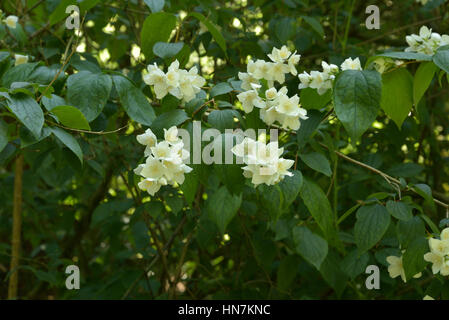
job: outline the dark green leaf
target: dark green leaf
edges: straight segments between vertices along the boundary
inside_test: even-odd
[[[155,13],[160,11],[163,9],[165,2],[165,0],[144,0],[145,4],[150,8],[152,13]]]
[[[403,256],[403,265],[406,279],[408,280],[413,278],[413,276],[423,271],[427,264],[424,259],[424,255],[429,251],[428,242],[425,237],[422,236],[413,240],[409,245],[405,252]]]
[[[10,100],[8,104],[9,109],[14,113],[17,117],[34,135],[37,139],[40,135],[44,122],[44,115],[42,110],[38,103],[34,99],[29,96],[22,93],[19,93],[14,95],[10,95]]]
[[[153,57],[153,46],[158,42],[166,42],[168,41],[172,31],[176,26],[176,18],[173,14],[162,12],[157,12],[149,15],[144,21],[141,33],[141,38],[142,50],[145,55],[146,59],[149,60]]]
[[[293,236],[294,242],[296,246],[296,252],[300,254],[304,259],[314,266],[319,270],[328,253],[328,244],[324,239],[317,235],[313,233],[306,227],[301,226],[293,228]]]
[[[356,214],[357,218],[354,228],[354,234],[356,243],[360,253],[364,253],[371,248],[378,242],[380,241],[390,225],[390,215],[384,206],[377,204],[374,205],[364,206],[358,209]]]
[[[153,53],[157,56],[164,59],[173,57],[177,55],[180,51],[183,48],[184,44],[183,42],[171,43],[162,42],[158,42],[154,44],[153,49]]]
[[[419,103],[419,102],[428,88],[432,80],[437,69],[436,65],[431,62],[422,62],[418,68],[414,77],[413,86],[413,100],[416,107]]]
[[[400,68],[394,71],[386,73],[382,76],[382,92],[381,107],[390,118],[395,122],[399,129],[401,128],[403,122],[412,108],[413,104],[413,78],[406,68]]]
[[[150,126],[156,117],[153,108],[144,94],[130,81],[126,78],[122,76],[116,76],[112,77],[114,84],[120,99],[121,104],[131,119],[135,121],[145,125]]]
[[[308,166],[314,170],[322,173],[325,175],[331,177],[332,173],[328,159],[322,154],[317,152],[311,152],[313,153],[305,154],[300,154],[299,156],[302,161]]]
[[[81,163],[83,163],[83,154],[81,149],[76,139],[71,135],[62,129],[57,127],[52,127],[51,129],[53,134],[66,146],[77,156]]]
[[[329,202],[325,194],[321,188],[313,182],[305,178],[300,193],[300,195],[312,216],[318,224],[325,235],[327,239],[335,237],[336,233],[335,226],[335,218],[333,213]]]
[[[224,233],[226,228],[229,223],[237,213],[237,212],[240,207],[242,199],[241,195],[239,196],[230,194],[226,187],[222,186],[216,191],[211,195],[207,202],[207,210],[209,214],[210,219],[216,224],[222,234]]]
[[[68,77],[67,82],[67,99],[70,105],[73,105],[81,111],[89,122],[90,122],[97,118],[103,109],[109,96],[112,86],[112,81],[109,75],[101,74],[95,74],[88,71],[81,71]]]
[[[372,122],[376,119],[378,111],[380,107],[381,93],[381,79],[380,74],[376,71],[366,71],[346,70],[339,74],[335,82],[334,96],[335,110],[338,118],[348,132],[354,144],[358,140],[363,133],[371,126]]]
[[[407,205],[406,203],[399,201],[395,201],[389,200],[386,205],[386,208],[389,213],[394,217],[400,220],[408,220],[412,218],[413,217],[412,212],[412,208]]]
[[[197,12],[191,12],[189,15],[194,17],[201,21],[204,24],[220,47],[224,52],[226,54],[227,50],[226,49],[226,42],[223,36],[216,26],[205,17],[201,14]]]

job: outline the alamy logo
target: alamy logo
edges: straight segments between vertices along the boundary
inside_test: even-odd
[[[70,265],[66,267],[65,273],[70,275],[66,278],[66,280],[65,285],[68,290],[80,289],[80,271],[78,266],[74,265]]]
[[[380,271],[378,266],[374,265],[368,265],[365,271],[366,274],[370,274],[367,278],[365,282],[365,285],[368,290],[376,289],[380,289]]]
[[[380,10],[378,6],[374,5],[369,5],[366,9],[365,14],[370,14],[367,18],[365,22],[365,25],[368,30],[375,29],[380,29]]]
[[[80,30],[80,10],[78,6],[74,5],[68,5],[65,12],[70,14],[67,18],[65,24],[67,29],[71,30],[72,29]]]

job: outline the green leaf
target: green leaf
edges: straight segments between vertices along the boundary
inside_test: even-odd
[[[213,37],[225,54],[227,54],[226,46],[226,42],[223,36],[216,26],[205,17],[201,14],[197,12],[193,12],[189,14],[189,15],[194,17],[201,21],[206,27],[212,35]]]
[[[297,140],[299,148],[300,148],[304,147],[309,140],[310,138],[319,126],[323,118],[323,114],[316,110],[309,110],[307,114],[308,118],[308,119],[301,121],[301,125],[297,132]]]
[[[441,47],[435,54],[433,57],[433,62],[441,69],[448,73],[449,73],[449,49],[446,47],[445,46],[442,50]]]
[[[386,208],[389,213],[394,217],[400,220],[408,220],[412,218],[413,217],[412,212],[412,208],[407,205],[406,203],[399,201],[395,201],[389,200],[386,205]]]
[[[423,221],[418,217],[416,216],[411,219],[404,221],[398,221],[396,228],[397,237],[402,248],[407,248],[410,243],[414,240],[425,235],[425,227]]]
[[[384,53],[376,56],[381,57],[387,57],[396,59],[407,60],[429,61],[433,60],[432,59],[432,56],[424,54],[411,52],[387,52],[389,53]]]
[[[369,254],[365,252],[361,256],[356,248],[355,249],[348,254],[343,260],[340,267],[344,273],[352,279],[355,279],[359,275],[365,272],[369,259]]]
[[[210,219],[215,223],[222,234],[224,233],[227,226],[236,214],[241,204],[242,199],[241,195],[239,196],[230,194],[226,187],[222,186],[216,191],[210,197],[207,202],[207,210],[209,214]]]
[[[300,96],[301,106],[306,109],[317,109],[319,110],[325,107],[332,99],[332,90],[330,90],[326,91],[323,95],[319,95],[316,89],[309,88],[305,88],[300,90]]]
[[[299,270],[298,266],[299,264],[298,257],[294,255],[288,255],[283,258],[280,263],[277,272],[277,284],[278,288],[282,291],[287,291],[292,284]]]
[[[413,276],[423,271],[426,266],[426,262],[424,259],[424,255],[429,251],[428,242],[425,237],[422,236],[413,240],[408,247],[405,252],[403,256],[403,265],[406,279],[408,280],[413,278]]]
[[[58,127],[52,127],[51,130],[54,135],[66,146],[77,156],[81,163],[83,163],[83,154],[79,144],[75,138],[71,135],[62,129]]]
[[[154,45],[158,42],[167,42],[169,39],[172,31],[176,26],[176,17],[172,14],[163,12],[151,13],[145,20],[141,32],[141,40],[142,50],[147,60],[150,60],[153,56],[153,49]]]
[[[176,109],[162,114],[157,117],[153,122],[151,126],[151,127],[155,132],[162,133],[162,132],[164,128],[168,129],[172,126],[177,126],[179,125],[188,119],[187,113],[184,110]]]
[[[302,161],[308,166],[314,170],[324,174],[325,175],[331,177],[332,173],[328,159],[322,154],[317,152],[311,152],[313,153],[305,154],[300,154],[299,156]]]
[[[382,90],[381,107],[390,118],[395,122],[399,129],[401,129],[402,124],[412,108],[413,104],[413,78],[406,68],[399,68],[397,70],[383,74],[382,79]]]
[[[62,105],[64,106],[58,106],[51,109],[51,113],[53,113],[63,125],[71,128],[85,130],[90,130],[89,124],[84,116],[81,111],[74,107],[70,106]]]
[[[149,7],[152,13],[155,13],[160,11],[163,9],[165,2],[164,0],[144,0],[145,4]]]
[[[2,120],[0,118],[0,153],[5,148],[8,143],[8,127],[6,123]]]
[[[308,179],[305,179],[300,192],[300,195],[309,211],[323,232],[327,239],[331,239],[336,236],[335,222],[335,218],[330,205],[329,201],[326,196],[322,189],[316,184]]]
[[[422,197],[424,198],[426,203],[430,206],[433,211],[435,212],[436,210],[435,204],[433,200],[432,191],[430,187],[426,184],[417,184],[413,186],[413,190],[417,193]]]
[[[357,218],[354,228],[354,237],[360,253],[364,253],[375,245],[376,243],[380,241],[390,225],[390,215],[384,206],[377,204],[359,208],[356,214]]]
[[[109,97],[112,86],[112,81],[110,75],[100,74],[95,74],[88,71],[79,71],[79,72],[68,77],[67,82],[67,100],[69,104],[74,106],[80,110],[89,122],[91,122],[99,116],[103,109]]]
[[[306,227],[302,226],[298,226],[293,229],[293,239],[296,246],[296,252],[300,254],[304,259],[314,266],[319,270],[328,253],[328,243],[324,239],[317,235],[313,233]]]
[[[180,186],[180,188],[183,193],[186,200],[190,207],[192,204],[195,198],[195,196],[198,190],[199,181],[199,177],[197,173],[196,171],[195,173],[195,166],[197,165],[188,165],[193,168],[192,172],[185,174],[185,178],[184,182]]]
[[[113,82],[120,99],[121,104],[130,118],[135,121],[144,125],[150,126],[156,117],[153,108],[146,97],[131,81],[126,78],[122,76],[116,75],[112,76]]]
[[[184,44],[183,42],[171,43],[162,42],[158,42],[154,44],[153,49],[153,53],[157,56],[164,59],[173,57],[177,55],[181,50],[183,48]]]
[[[368,71],[346,70],[339,74],[335,83],[334,96],[335,110],[338,118],[348,132],[354,144],[358,140],[361,135],[368,129],[376,118],[380,106],[381,94],[381,79],[380,74],[376,71]]]
[[[295,33],[295,25],[294,27],[295,20],[292,18],[288,17],[284,17],[282,18],[277,20],[274,25],[274,29],[276,37],[278,38],[281,43],[286,43]]]
[[[14,95],[10,95],[8,106],[9,108],[17,117],[33,134],[36,138],[40,137],[41,132],[44,122],[44,115],[42,110],[38,103],[34,99],[27,95],[22,93],[19,93]]]
[[[335,251],[330,251],[321,266],[320,272],[324,280],[334,289],[336,293],[338,298],[341,296],[347,284],[348,280],[346,274],[340,269],[341,259]]]
[[[50,111],[55,107],[65,105],[67,105],[66,101],[61,97],[53,94],[49,97],[51,98],[43,96],[41,100],[46,110]]]
[[[258,188],[260,192],[259,193],[259,200],[262,206],[268,213],[273,221],[277,221],[284,211],[283,210],[284,205],[283,204],[284,199],[283,198],[282,192],[279,185],[268,186],[264,184],[260,184]]]
[[[227,109],[223,109],[225,110],[214,110],[209,114],[208,119],[208,123],[209,123],[215,128],[221,131],[223,131],[226,129],[233,129],[234,125],[234,117],[238,117],[238,112],[235,110]]]
[[[233,91],[233,89],[230,84],[226,82],[221,82],[223,83],[219,83],[213,87],[212,88],[210,92],[210,96],[213,97],[220,95],[222,95]]]
[[[29,63],[21,64],[12,68],[7,70],[3,76],[2,78],[2,82],[3,86],[9,88],[13,82],[21,82],[26,81],[30,78],[29,77],[38,64],[39,63],[35,62],[33,63]]]
[[[305,22],[309,24],[315,32],[323,38],[324,38],[325,35],[324,30],[317,18],[312,17],[308,16],[301,16],[301,18],[303,18]]]
[[[431,62],[422,62],[418,68],[414,77],[413,86],[413,100],[416,107],[419,103],[419,102],[430,85],[435,73],[437,69],[436,65]]]
[[[297,198],[303,184],[303,177],[300,171],[292,170],[293,176],[286,176],[278,185],[282,192],[283,198],[283,205],[286,210],[294,201]]]

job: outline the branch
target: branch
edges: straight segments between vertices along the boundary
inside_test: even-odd
[[[401,183],[399,180],[375,168],[363,163],[351,158],[348,156],[338,151],[334,150],[335,153],[340,157],[355,164],[371,171],[377,174],[378,174],[388,181],[389,183],[393,182],[395,184],[400,185]],[[447,204],[437,199],[433,198],[433,201],[437,204],[449,210],[449,204]],[[321,145],[327,149],[330,149],[325,144],[321,143],[319,144]],[[409,189],[414,193],[419,194],[413,189]],[[433,194],[435,194],[434,191]]]

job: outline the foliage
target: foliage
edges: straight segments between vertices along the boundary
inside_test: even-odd
[[[19,271],[19,297],[25,299],[164,299],[168,298],[209,299],[421,299],[426,295],[441,299],[449,299],[449,281],[444,273],[434,274],[423,256],[430,251],[427,238],[438,238],[441,230],[446,227],[449,198],[449,47],[443,46],[431,54],[406,51],[405,35],[417,32],[424,23],[440,33],[449,29],[448,4],[441,0],[431,0],[424,6],[412,0],[391,5],[381,1],[381,30],[369,30],[364,27],[366,3],[362,1],[256,0],[207,1],[203,0],[94,1],[29,0],[25,1],[2,1],[0,7],[5,16],[15,15],[19,18],[15,29],[0,23],[0,297],[7,297],[7,284],[12,272]],[[285,84],[291,96],[297,93],[308,117],[297,130],[280,130],[279,139],[283,158],[293,160],[292,173],[277,184],[255,186],[242,175],[242,165],[194,164],[180,187],[166,185],[153,196],[139,189],[140,178],[132,170],[144,160],[142,147],[135,138],[149,128],[162,140],[165,129],[175,126],[193,132],[193,121],[201,121],[202,128],[230,129],[269,128],[260,118],[259,109],[245,113],[237,96],[242,90],[238,72],[245,71],[249,59],[266,59],[267,54],[284,45],[301,55],[297,72],[316,70],[323,60],[340,66],[347,57],[359,58],[363,70],[344,70],[337,75],[330,90],[322,94],[310,87],[299,90],[299,77],[287,74]],[[195,66],[208,83],[188,103],[170,95],[158,100],[153,89],[142,80],[148,65],[156,64],[165,70],[177,59],[183,69]],[[18,270],[10,270],[12,217],[14,202],[15,158],[24,155],[21,258]],[[81,270],[81,290],[66,290],[64,268],[75,263]],[[66,7],[72,3],[80,6],[81,30],[66,29]],[[366,266],[379,265],[381,290],[365,289]],[[390,277],[388,257],[401,257],[406,282]],[[20,54],[29,57],[19,65]]]

